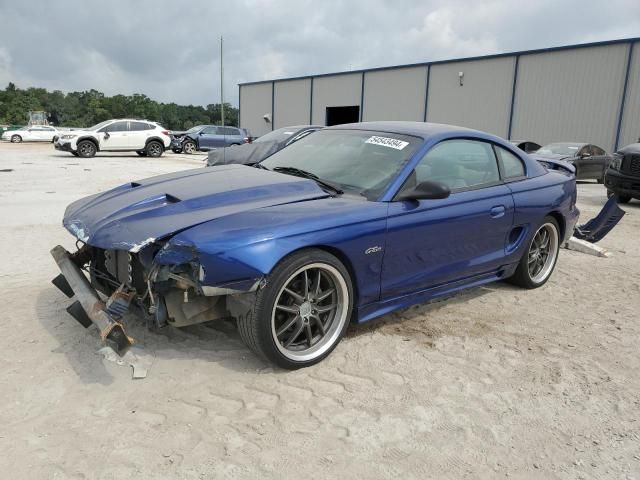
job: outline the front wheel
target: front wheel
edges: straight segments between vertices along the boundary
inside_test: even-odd
[[[182,152],[186,154],[194,154],[196,151],[196,146],[195,142],[189,141],[188,141],[183,144]]]
[[[11,138],[11,143],[21,143],[22,141],[22,137],[19,135],[12,135]]]
[[[310,366],[327,357],[340,341],[348,325],[352,309],[353,293],[350,275],[341,262],[334,256],[322,250],[310,249],[293,254],[279,263],[270,275],[265,285],[257,294],[254,306],[247,314],[238,318],[238,329],[243,340],[252,351],[283,368],[294,369]]]
[[[85,158],[94,157],[97,151],[96,145],[91,141],[85,140],[78,143],[77,148],[77,152],[79,156]]]
[[[508,281],[522,287],[530,289],[538,288],[546,283],[550,277],[556,265],[560,244],[560,233],[557,221],[552,216],[547,216],[538,228],[532,238],[525,253],[519,263],[515,273]]]

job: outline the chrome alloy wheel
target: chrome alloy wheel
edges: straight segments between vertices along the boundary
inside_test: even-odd
[[[534,236],[529,249],[528,258],[528,270],[531,280],[536,283],[541,283],[548,277],[553,269],[558,253],[558,248],[559,238],[557,229],[553,223],[544,223],[538,230]]]
[[[332,266],[325,263],[312,263],[297,270],[285,281],[276,298],[271,317],[272,336],[279,351],[290,360],[309,361],[323,354],[338,341],[347,320],[349,297],[349,291],[345,280],[339,271]]]

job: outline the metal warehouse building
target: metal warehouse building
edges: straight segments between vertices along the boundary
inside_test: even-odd
[[[349,122],[383,120],[411,120],[453,124],[487,131],[509,139],[531,140],[543,144],[555,141],[583,141],[596,144],[608,150],[637,141],[640,135],[640,37],[611,41],[424,63],[247,83],[239,84],[240,124],[258,136],[277,128],[299,124],[332,125]]]

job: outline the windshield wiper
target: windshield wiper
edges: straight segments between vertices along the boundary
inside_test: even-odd
[[[341,189],[336,186],[321,179],[316,175],[310,172],[293,167],[274,167],[273,171],[279,172],[313,180],[322,187],[329,190],[334,192],[335,194],[340,195],[344,193],[342,189]]]

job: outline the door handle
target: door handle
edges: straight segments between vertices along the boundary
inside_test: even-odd
[[[494,207],[490,209],[490,214],[492,218],[499,218],[505,215],[505,213],[506,209],[504,205],[500,205],[498,206],[494,206]]]

